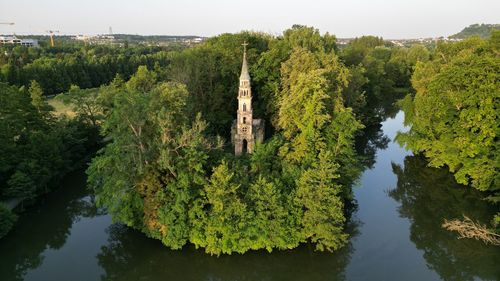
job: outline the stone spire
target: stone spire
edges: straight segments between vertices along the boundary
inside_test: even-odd
[[[234,144],[236,156],[245,153],[252,153],[256,142],[262,142],[264,135],[264,124],[262,119],[253,119],[252,100],[252,93],[250,79],[246,57],[246,46],[248,45],[245,41],[242,45],[244,46],[243,60],[239,84],[237,116],[232,128],[232,141]]]
[[[241,71],[240,80],[245,80],[250,81],[250,76],[248,71],[248,67],[246,57],[246,46],[249,44],[245,42],[242,45],[244,46],[244,50],[242,67]]]

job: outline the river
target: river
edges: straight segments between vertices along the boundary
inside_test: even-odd
[[[7,236],[0,240],[0,277],[1,281],[20,280],[126,280],[221,280],[399,280],[500,280],[500,248],[486,245],[476,240],[457,240],[455,234],[441,229],[443,218],[459,218],[464,214],[482,222],[487,222],[495,211],[481,199],[478,193],[466,187],[455,184],[453,178],[446,170],[427,168],[424,160],[390,141],[374,151],[375,155],[371,168],[365,171],[354,191],[358,207],[348,227],[351,237],[349,244],[339,251],[332,253],[317,253],[307,245],[290,251],[252,252],[242,255],[213,257],[191,247],[186,247],[181,251],[173,251],[166,248],[158,241],[149,239],[142,234],[119,224],[113,224],[111,218],[102,210],[95,208],[92,198],[85,186],[85,176],[82,171],[72,174],[63,181],[60,188],[23,213],[15,227]],[[404,130],[402,112],[382,123],[381,132],[391,141],[398,130]]]

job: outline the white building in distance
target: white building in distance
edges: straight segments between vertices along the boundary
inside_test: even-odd
[[[32,47],[38,46],[38,40],[34,39],[20,39],[15,36],[0,36],[0,45],[7,44],[19,45],[23,46]]]

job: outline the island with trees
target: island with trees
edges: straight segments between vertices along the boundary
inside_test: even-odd
[[[498,151],[499,55],[500,34],[494,30],[490,39],[476,37],[458,42],[440,42],[435,46],[414,45],[402,48],[375,36],[363,36],[341,46],[331,34],[322,34],[313,27],[295,25],[278,36],[255,32],[218,35],[192,47],[92,46],[69,44],[54,48],[6,47],[0,55],[0,179],[0,201],[19,200],[27,205],[48,192],[64,175],[88,162],[87,181],[99,207],[105,207],[113,219],[158,240],[171,249],[180,249],[189,243],[211,255],[231,254],[263,249],[268,251],[292,249],[308,242],[318,251],[334,251],[348,244],[349,236],[346,227],[357,206],[352,189],[364,169],[369,169],[374,162],[374,146],[384,146],[387,141],[379,136],[380,122],[402,108],[409,131],[398,135],[398,142],[427,159],[431,167],[448,167],[458,183],[479,190],[491,204],[499,204],[499,155]],[[0,237],[15,224],[15,216],[8,207],[0,205]],[[248,146],[253,127],[252,117],[262,119],[261,138]],[[248,153],[236,153],[231,140],[235,129],[237,138],[244,138]],[[498,234],[500,216],[496,216],[487,230],[493,237]],[[250,94],[251,103],[237,103],[238,95]],[[53,106],[64,106],[71,114],[65,114]],[[397,175],[405,174],[394,166]],[[391,196],[401,197],[395,190]],[[246,50],[240,45],[248,42]]]

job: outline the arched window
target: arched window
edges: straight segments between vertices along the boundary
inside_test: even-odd
[[[244,102],[243,107],[243,111],[246,111],[246,104]]]
[[[246,124],[246,117],[243,117],[243,124]]]
[[[248,142],[245,138],[242,143],[242,153],[244,154],[248,152]]]

